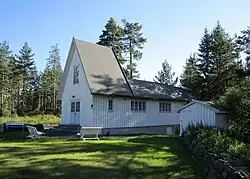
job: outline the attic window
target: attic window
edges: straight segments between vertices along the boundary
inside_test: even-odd
[[[75,66],[73,68],[73,84],[75,84],[79,83],[79,65]]]

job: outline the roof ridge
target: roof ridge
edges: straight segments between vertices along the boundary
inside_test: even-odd
[[[174,86],[172,85],[165,84],[158,82],[154,81],[150,81],[138,79],[132,79],[132,81],[138,81],[150,83],[159,84],[160,85],[167,86],[179,89],[188,90],[186,91],[191,91],[191,90],[186,88]]]
[[[73,39],[76,41],[78,41],[83,43],[87,43],[88,44],[97,46],[105,48],[112,49],[111,47],[106,46],[95,43],[83,40],[75,38]]]

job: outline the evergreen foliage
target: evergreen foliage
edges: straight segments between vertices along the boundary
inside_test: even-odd
[[[162,64],[162,70],[158,71],[157,75],[155,77],[155,81],[161,83],[169,85],[173,85],[174,86],[176,85],[178,81],[178,77],[175,78],[175,72],[172,72],[172,68],[170,64],[169,64],[166,59]]]
[[[117,25],[116,21],[111,17],[105,26],[105,28],[102,32],[102,33],[99,37],[99,42],[98,40],[97,44],[102,45],[109,47],[111,47],[114,51],[117,58],[122,67],[124,72],[128,79],[139,78],[139,73],[137,69],[137,62],[142,58],[142,54],[141,50],[143,49],[143,46],[146,42],[146,38],[143,37],[142,29],[142,25],[137,22],[130,22],[124,19],[122,19],[122,25]]]
[[[35,63],[35,55],[32,50],[26,41],[20,50],[18,55],[14,55],[10,49],[9,45],[7,41],[3,41],[0,45],[0,116],[21,115],[26,115],[46,113],[56,113],[59,107],[57,101],[56,97],[58,93],[60,80],[62,73],[60,62],[59,48],[57,44],[53,46],[48,59],[47,60],[47,64],[44,72],[38,72]]]

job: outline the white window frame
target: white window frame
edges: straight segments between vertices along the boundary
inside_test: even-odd
[[[80,76],[79,71],[79,65],[75,65],[77,66],[73,66],[73,84],[78,84],[79,82],[79,74]]]
[[[172,111],[172,103],[170,102],[159,102],[159,112],[166,112],[171,113]]]
[[[131,100],[130,107],[131,107],[131,111],[134,112],[146,112],[146,101],[136,100]]]
[[[108,99],[108,111],[113,111],[114,108],[113,103],[113,99]]]

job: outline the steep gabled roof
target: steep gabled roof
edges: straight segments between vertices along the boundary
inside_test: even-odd
[[[133,96],[132,92],[128,83],[114,54],[111,48],[80,40],[74,39],[73,37],[73,44],[76,48],[79,54],[86,76],[89,86],[90,90],[92,94],[114,95],[129,96]],[[64,86],[66,81],[67,73],[68,73],[66,69],[71,65],[68,61],[72,59],[69,54],[66,65],[62,80],[60,81],[64,84],[61,85],[60,91],[63,91]],[[60,92],[59,99],[63,93]],[[72,49],[72,44],[71,47]]]
[[[133,95],[124,75],[118,62],[111,48],[80,40],[75,39],[76,44],[87,78],[90,88],[91,92],[100,94],[109,95],[134,96]]]
[[[228,113],[225,109],[220,106],[217,105],[210,101],[206,101],[192,100],[193,101],[189,103],[179,109],[178,112],[179,112],[184,109],[196,103],[200,104],[209,108],[214,111],[214,112],[219,114],[219,113],[223,114],[227,114]]]
[[[73,38],[61,81],[58,99],[61,99],[68,74],[69,69],[73,55],[74,49],[76,49],[80,57],[81,62],[87,78],[88,86],[92,94],[109,95],[122,96],[142,98],[157,99],[174,100],[185,100],[190,99],[194,97],[190,91],[186,89],[175,87],[154,82],[145,81],[139,80],[127,80],[115,55],[111,48],[80,40],[75,39]]]
[[[195,98],[191,91],[186,89],[181,88],[168,85],[155,82],[146,81],[142,80],[130,80],[129,82],[132,90],[135,97],[142,97],[154,99],[177,100],[186,100],[190,99]]]

